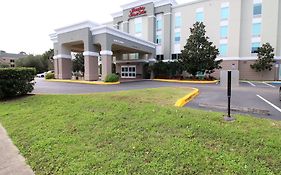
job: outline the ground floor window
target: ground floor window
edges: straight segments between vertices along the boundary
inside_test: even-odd
[[[181,54],[172,54],[172,60],[176,60],[180,58],[181,56]]]
[[[132,65],[128,66],[121,66],[121,78],[136,78],[136,67],[135,65]]]
[[[164,60],[164,55],[157,55],[156,57],[156,61],[157,60],[159,61]]]

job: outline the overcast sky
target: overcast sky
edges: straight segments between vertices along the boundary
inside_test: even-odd
[[[49,49],[52,48],[52,42],[50,41],[49,34],[53,33],[54,29],[87,20],[90,20],[94,22],[101,23],[108,22],[112,20],[111,14],[121,10],[120,5],[132,2],[135,0],[1,0],[0,21],[0,49],[10,53],[18,53],[22,51],[33,54],[40,54]],[[192,1],[194,0],[176,0],[179,4]]]

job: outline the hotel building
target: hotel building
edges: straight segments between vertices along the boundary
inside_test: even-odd
[[[98,68],[100,63],[102,66],[102,80],[108,74],[112,72],[112,63],[116,63],[116,72],[120,74],[121,78],[143,78],[143,65],[146,63],[152,64],[157,61],[172,61],[178,58],[190,34],[189,30],[196,21],[203,22],[206,26],[207,35],[220,51],[219,59],[223,60],[221,65],[224,70],[237,69],[240,73],[240,79],[257,80],[281,80],[280,60],[281,52],[281,0],[198,0],[183,4],[178,4],[173,0],[143,0],[121,5],[122,11],[112,14],[113,22],[101,25],[88,21],[54,30],[56,32],[50,35],[54,43],[55,57],[54,65],[56,78],[65,79],[71,78],[71,52],[83,52],[85,59],[85,80],[98,80]],[[258,73],[251,69],[250,65],[254,63],[257,58],[256,49],[268,41],[274,48],[276,63],[272,71],[266,71]],[[219,79],[219,70],[213,74]]]

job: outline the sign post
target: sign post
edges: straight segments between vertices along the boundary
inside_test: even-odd
[[[236,120],[232,117],[231,116],[231,83],[232,85],[231,80],[232,71],[228,71],[227,78],[227,90],[228,106],[228,113],[226,117],[224,118],[226,122],[227,121],[231,121]]]

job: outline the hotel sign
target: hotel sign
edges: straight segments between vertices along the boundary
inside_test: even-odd
[[[139,6],[141,7],[136,7],[131,9],[129,13],[129,18],[138,17],[136,16],[146,15],[147,11],[146,13],[146,8],[143,6]]]

